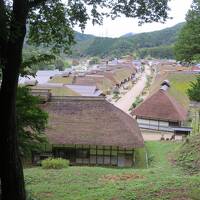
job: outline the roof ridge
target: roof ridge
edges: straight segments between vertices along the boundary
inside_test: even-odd
[[[51,103],[53,101],[54,102],[62,100],[62,102],[66,102],[65,101],[67,102],[69,100],[80,100],[85,101],[83,100],[88,101],[88,100],[95,101],[101,101],[105,100],[105,97],[100,96],[96,97],[90,96],[52,96],[50,100]]]
[[[122,110],[109,102],[106,100],[105,100],[109,105],[113,106],[114,109],[118,111],[119,111],[119,113],[123,114],[124,118],[122,116],[122,119],[118,113],[117,111],[115,114],[115,116],[122,121],[123,119],[123,123],[127,124],[126,125],[125,128],[126,126],[126,129],[130,128],[130,123],[128,123],[128,120],[134,121],[133,122],[137,127],[139,130],[139,127],[136,121],[133,117]],[[125,118],[127,119],[124,119]]]
[[[169,119],[179,120],[181,121],[186,119],[187,115],[187,110],[181,105],[180,105],[178,101],[167,92],[169,91],[164,91],[159,89],[140,104],[134,109],[132,110],[131,114],[145,117],[153,117],[156,119],[160,119],[171,120]],[[168,105],[169,106],[169,110],[166,106],[164,105]],[[161,106],[163,107],[158,107]]]
[[[181,117],[183,117],[181,112],[180,111],[178,107],[182,107],[180,108],[185,110],[183,111],[186,111],[184,107],[178,103],[176,99],[169,94],[168,92],[164,92],[167,97],[168,98],[170,102],[176,110],[177,112],[180,116]]]

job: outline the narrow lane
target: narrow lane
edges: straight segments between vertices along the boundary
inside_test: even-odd
[[[142,73],[141,77],[133,87],[122,97],[116,102],[113,103],[115,106],[119,108],[125,112],[129,114],[130,112],[129,110],[132,104],[136,99],[142,92],[145,87],[145,86],[147,79],[146,75],[150,75],[150,71],[149,66],[146,65],[145,67],[145,71]]]

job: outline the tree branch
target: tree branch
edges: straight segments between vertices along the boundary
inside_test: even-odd
[[[29,8],[33,8],[38,6],[39,5],[47,1],[48,0],[30,0],[29,3]]]

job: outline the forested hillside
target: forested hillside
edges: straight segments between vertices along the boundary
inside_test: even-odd
[[[128,53],[133,53],[142,58],[149,56],[157,58],[173,58],[173,45],[177,39],[179,33],[184,24],[185,23],[180,23],[173,27],[164,29],[159,31],[137,34],[131,36],[116,38],[107,38],[97,37],[90,35],[76,33],[76,38],[77,44],[73,48],[73,52],[72,50],[74,56],[94,56],[107,57],[107,56],[114,57],[112,56],[118,57],[124,55]]]

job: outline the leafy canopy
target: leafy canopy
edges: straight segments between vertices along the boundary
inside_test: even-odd
[[[27,37],[28,42],[36,45],[41,44],[45,46],[50,46],[52,50],[57,51],[68,51],[70,46],[70,45],[74,43],[73,26],[78,25],[83,31],[85,27],[88,20],[92,20],[93,24],[103,24],[103,16],[109,16],[113,19],[122,15],[129,17],[138,18],[140,24],[146,22],[159,21],[164,22],[168,17],[168,0],[119,0],[70,0],[66,1],[56,0],[28,0],[28,9],[29,13],[27,21],[28,34]],[[1,15],[6,19],[2,21],[5,21],[7,25],[5,29],[1,32],[1,36],[8,39],[11,22],[12,8],[12,1],[8,0],[5,0],[5,4],[4,8],[5,12]]]
[[[175,55],[177,60],[191,63],[194,62],[199,62],[200,60],[200,0],[193,0],[193,2],[191,8],[188,12],[186,18],[186,24],[183,28],[180,34],[177,42],[175,46]]]
[[[39,97],[32,96],[30,93],[29,89],[26,87],[18,87],[17,94],[16,104],[16,108],[17,116],[16,115],[17,123],[17,129],[19,136],[19,143],[21,154],[25,156],[29,156],[32,150],[33,151],[38,151],[40,148],[42,143],[48,142],[47,141],[44,132],[45,128],[47,124],[48,116],[48,114],[42,110],[39,106],[40,101]]]

